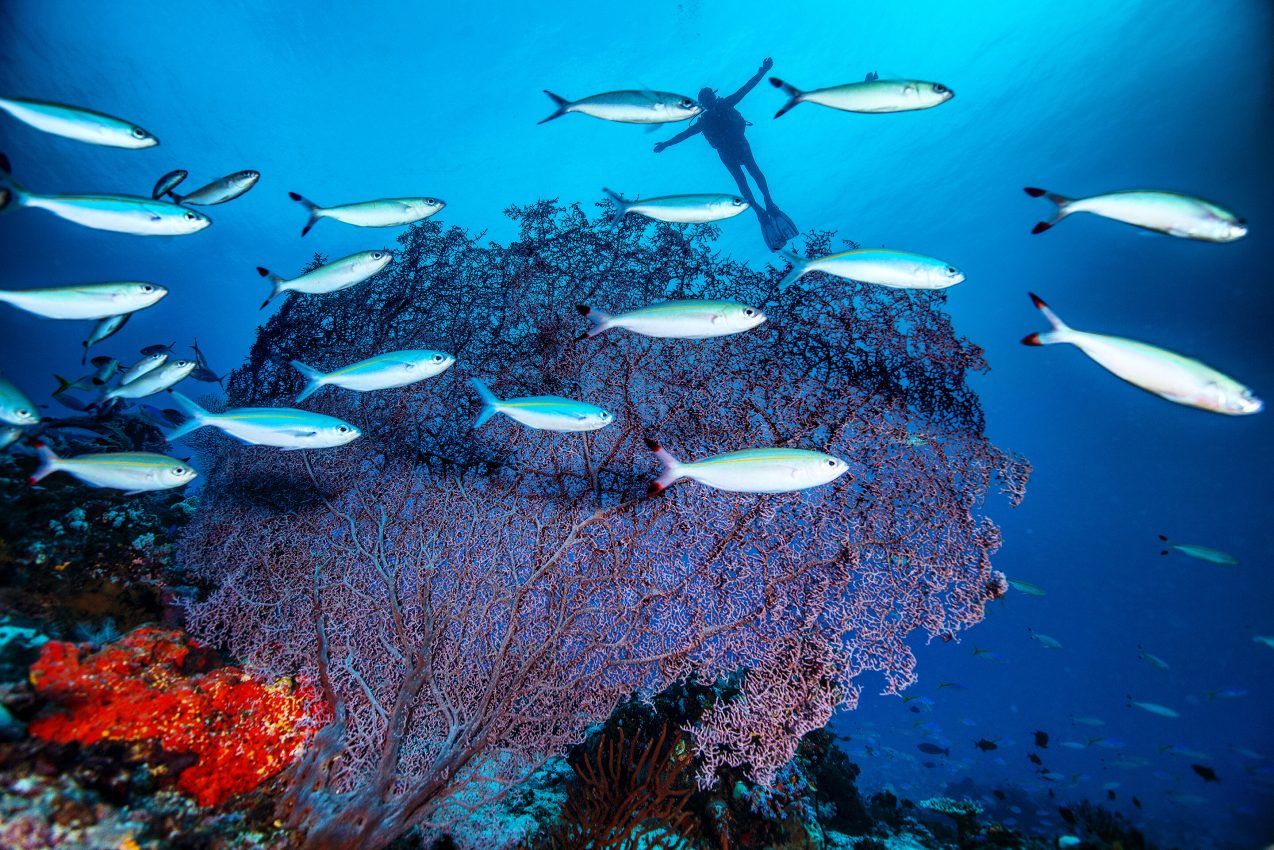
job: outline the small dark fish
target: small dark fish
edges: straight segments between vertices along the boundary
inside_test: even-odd
[[[1207,782],[1220,782],[1219,778],[1213,769],[1203,765],[1191,764],[1193,771]]]
[[[1107,789],[1107,799],[1110,801],[1114,801],[1116,798],[1116,792],[1112,789]]]
[[[1048,733],[1041,731],[1036,731],[1034,734],[1034,743],[1037,748],[1045,749],[1048,748],[1049,737]]]
[[[1139,810],[1143,807],[1139,799],[1135,795],[1130,799],[1132,799],[1133,805]]]
[[[995,788],[992,792],[997,799],[1002,801],[1006,799],[1006,795],[1004,791]]]
[[[140,353],[147,356],[150,356],[161,353],[171,353],[176,343],[174,342],[166,345],[160,344],[149,345],[142,349]]]
[[[152,192],[152,198],[159,199],[182,182],[188,176],[188,172],[181,169],[177,169],[162,176],[157,182]]]
[[[992,751],[998,749],[998,745],[994,742],[983,737],[974,743],[975,747],[984,752]]]
[[[937,768],[939,765],[936,763],[931,761],[927,761],[922,763],[922,767],[927,768]]]
[[[917,706],[909,706],[909,711],[913,713],[920,713],[921,709]]]
[[[932,755],[940,755],[949,756],[950,753],[949,748],[943,748],[931,743],[926,742],[917,745],[917,749],[924,753]]]
[[[1038,766],[1042,766],[1042,761],[1038,755],[1032,753],[1028,755],[1028,759],[1034,764]]]
[[[937,685],[939,689],[950,689],[956,691],[964,691],[968,689],[961,684],[954,682],[941,682]]]
[[[1059,807],[1058,811],[1063,820],[1069,825],[1074,826],[1077,821],[1076,817],[1073,811],[1066,807]]]

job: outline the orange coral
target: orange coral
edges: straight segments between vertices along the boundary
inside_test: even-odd
[[[31,680],[38,693],[61,706],[60,712],[37,719],[30,727],[31,734],[54,742],[153,741],[167,752],[196,754],[198,761],[181,772],[177,786],[194,797],[200,805],[217,805],[232,795],[251,789],[289,764],[313,731],[312,725],[303,722],[313,695],[283,679],[270,684],[257,681],[235,666],[220,667],[205,673],[190,673],[191,650],[201,648],[180,632],[143,627],[94,653],[74,643],[49,641],[31,670]]]

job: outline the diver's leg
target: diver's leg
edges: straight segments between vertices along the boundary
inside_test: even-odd
[[[767,208],[772,207],[774,203],[769,190],[767,182],[756,161],[750,146],[746,142],[742,145],[741,154],[742,165],[747,168],[763,197]]]
[[[740,163],[734,159],[729,159],[719,151],[718,152],[723,164],[736,182],[741,195],[755,211],[758,207],[756,199],[745,177]]]

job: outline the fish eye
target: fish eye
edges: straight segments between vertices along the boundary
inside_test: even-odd
[[[337,431],[340,433],[348,433],[350,429],[346,425],[337,426]]]
[[[149,293],[154,291],[154,287],[150,284],[144,283],[140,285],[140,291],[144,293]]]
[[[424,199],[426,204],[430,206],[439,206],[439,201],[434,198],[430,197]]]
[[[683,98],[680,102],[680,107],[687,109],[694,107],[694,101],[688,98]]]
[[[940,83],[934,83],[933,90],[937,93],[941,94],[947,92],[948,88],[944,85]]]
[[[178,466],[171,469],[173,475],[179,476],[186,475],[187,471],[184,467]]]
[[[604,421],[611,419],[612,417],[611,413],[607,411],[603,410],[600,414],[600,418]]]
[[[371,256],[373,260],[378,260],[382,258],[383,254],[380,252],[373,252]]]
[[[143,139],[147,137],[148,133],[143,129],[139,127],[132,127],[132,134],[135,138],[139,139]]]
[[[15,411],[16,415],[21,418],[26,418],[31,415],[30,411],[24,408]]]
[[[837,466],[839,462],[835,459],[831,459],[829,458],[827,462],[828,466],[833,468]]]
[[[734,197],[732,200],[733,205],[738,206],[744,204],[744,200],[740,197]]]
[[[948,265],[946,268],[946,272],[950,275],[958,274],[958,270],[953,266]]]
[[[434,363],[440,363],[445,359],[443,355],[439,354],[435,354],[432,359]]]
[[[197,219],[197,215],[193,212],[188,211],[184,215],[184,219],[187,221],[194,221]]]
[[[749,307],[744,309],[744,316],[751,317],[755,315],[755,310]]]

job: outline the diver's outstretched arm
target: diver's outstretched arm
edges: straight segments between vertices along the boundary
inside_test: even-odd
[[[766,57],[763,61],[759,69],[754,76],[747,81],[740,89],[733,94],[722,99],[727,106],[733,107],[757,85],[764,76],[773,66],[773,61],[770,57]]]
[[[654,147],[654,152],[659,153],[668,147],[679,143],[701,132],[703,128],[697,124],[692,124],[690,127],[666,141],[662,142],[656,143]]]

